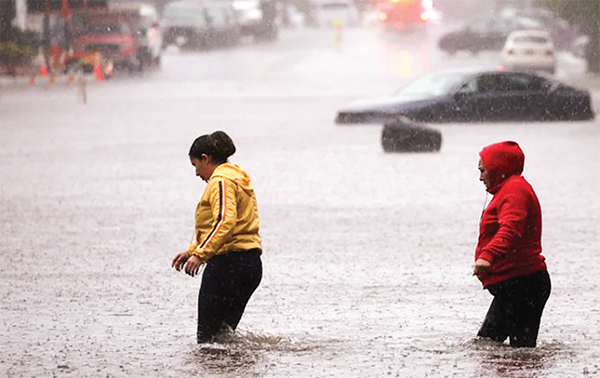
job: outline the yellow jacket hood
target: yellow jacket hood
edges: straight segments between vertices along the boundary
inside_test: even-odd
[[[216,168],[211,175],[210,180],[220,177],[228,179],[233,181],[246,191],[250,192],[254,190],[252,183],[248,174],[239,166],[235,164],[227,163],[223,163]]]

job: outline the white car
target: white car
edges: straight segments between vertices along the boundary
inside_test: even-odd
[[[556,65],[555,47],[551,36],[548,32],[539,30],[518,30],[510,33],[501,52],[501,62],[504,67],[509,70],[541,70],[554,74]]]

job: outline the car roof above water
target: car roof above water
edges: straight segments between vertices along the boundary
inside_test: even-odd
[[[532,37],[543,38],[547,40],[548,41],[552,41],[552,37],[550,33],[546,31],[542,30],[535,29],[528,30],[530,29],[525,29],[523,30],[516,30],[510,33],[507,39],[508,40],[512,40],[524,37]]]

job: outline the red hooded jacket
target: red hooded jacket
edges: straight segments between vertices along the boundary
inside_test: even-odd
[[[488,172],[488,177],[490,181],[488,192],[494,195],[490,203],[484,211],[481,218],[478,243],[475,254],[475,259],[483,259],[491,262],[491,268],[484,273],[477,274],[484,287],[513,278],[530,274],[547,269],[545,260],[541,253],[541,237],[542,227],[541,208],[537,197],[532,187],[521,175],[524,164],[524,154],[516,142],[507,141],[490,145],[484,148],[479,154]]]

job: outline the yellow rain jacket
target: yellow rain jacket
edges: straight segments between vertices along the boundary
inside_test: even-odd
[[[257,205],[254,190],[249,176],[241,167],[228,163],[223,163],[216,168],[210,178],[196,210],[195,219],[196,238],[188,247],[187,252],[188,256],[195,255],[205,262],[215,255],[219,255],[234,251],[241,251],[253,249],[262,249],[259,233],[259,221]]]

